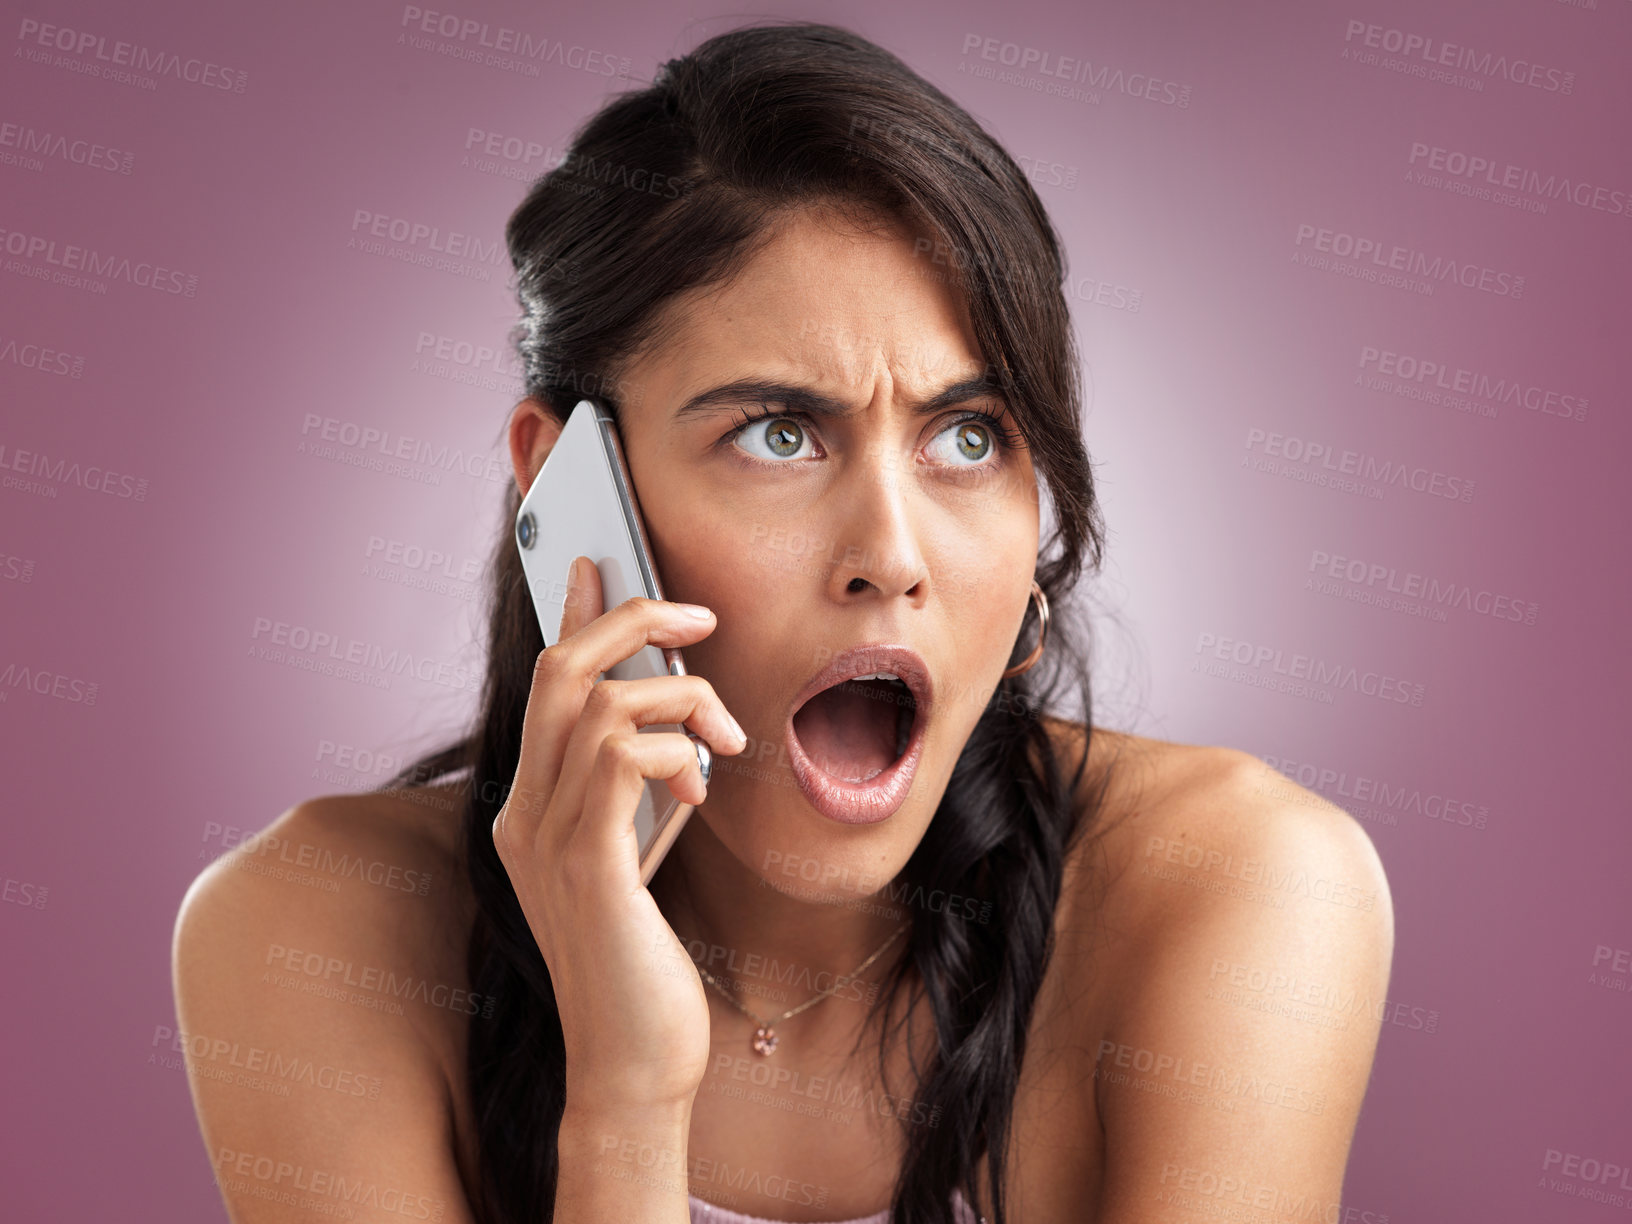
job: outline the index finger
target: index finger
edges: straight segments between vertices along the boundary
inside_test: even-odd
[[[579,555],[570,563],[565,598],[557,641],[563,641],[604,612],[602,586],[598,568],[589,556]]]
[[[570,568],[560,639],[538,656],[524,717],[515,788],[507,803],[516,817],[525,812],[534,826],[555,789],[568,742],[582,714],[588,695],[602,674],[646,646],[684,646],[699,640],[714,630],[714,615],[705,608],[702,616],[686,613],[695,606],[639,597],[630,598],[608,612],[601,612],[602,586],[594,561],[579,555]]]

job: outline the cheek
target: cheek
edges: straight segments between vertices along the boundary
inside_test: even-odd
[[[665,596],[670,601],[698,603],[714,611],[719,625],[705,642],[728,637],[768,618],[766,614],[787,594],[799,591],[786,560],[785,533],[741,516],[694,510],[678,521],[669,522],[660,532],[647,525]]]
[[[935,514],[927,519],[931,533],[923,542],[931,565],[942,573],[942,594],[988,601],[1017,584],[1026,589],[1035,570],[1040,528],[1039,493],[1029,467],[1013,464],[981,478],[950,487],[939,498]]]
[[[1029,588],[1036,569],[1036,532],[1022,529],[989,534],[977,544],[968,541],[939,572],[941,602],[945,610],[946,665],[951,673],[945,695],[952,699],[942,726],[955,737],[967,734],[979,720],[998,685],[1019,637],[1030,605]]]
[[[1034,510],[1020,503],[998,510],[992,509],[968,521],[947,525],[956,529],[942,532],[934,557],[930,560],[931,572],[949,619],[959,626],[959,644],[1000,644],[1018,624],[1023,604],[1036,570],[1038,542],[1037,520]]]
[[[727,491],[698,481],[696,473],[673,465],[654,479],[640,481],[640,494],[644,523],[666,599],[710,606],[724,623],[724,610],[733,606],[742,589],[767,573],[764,555],[773,536],[784,537],[783,524],[766,521],[762,513],[733,502]]]
[[[667,497],[641,492],[642,521],[664,596],[668,601],[697,603],[720,612],[717,602],[722,589],[719,560],[740,548],[727,521],[722,521],[715,509],[704,499],[684,496],[684,490],[677,490]]]
[[[815,586],[794,566],[811,561],[789,553],[782,528],[770,529],[739,516],[721,515],[711,508],[692,511],[661,534],[647,526],[666,599],[701,604],[715,612],[716,627],[707,637],[681,648],[688,672],[706,678],[749,737],[749,750],[735,759],[763,770],[787,769],[782,705],[787,692],[822,662],[799,629],[809,621],[794,604],[809,604]]]

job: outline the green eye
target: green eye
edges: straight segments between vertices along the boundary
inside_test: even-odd
[[[1000,446],[1015,447],[1019,437],[987,414],[975,413],[959,418],[943,428],[926,449],[931,458],[953,467],[994,467],[1003,461],[992,454]],[[762,462],[816,457],[815,439],[796,416],[762,413],[756,416],[737,421],[735,429],[728,436],[734,446]],[[946,440],[951,437],[956,454],[946,452]]]
[[[984,427],[971,422],[967,422],[957,427],[958,447],[961,454],[968,458],[977,460],[982,458],[991,447],[991,442]]]
[[[744,426],[736,438],[738,445],[750,454],[763,459],[786,459],[799,457],[810,439],[803,427],[794,419],[785,416],[759,418]],[[767,449],[756,449],[755,443]]]
[[[994,446],[992,430],[986,423],[975,419],[965,419],[954,423],[940,434],[926,450],[932,457],[950,462],[954,466],[965,466],[969,464],[978,464],[987,459]],[[942,439],[950,436],[953,440],[957,458],[939,449]]]

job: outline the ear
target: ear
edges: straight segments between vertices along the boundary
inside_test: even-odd
[[[547,406],[530,395],[515,406],[508,428],[509,445],[515,477],[521,495],[525,497],[561,431],[564,425]]]

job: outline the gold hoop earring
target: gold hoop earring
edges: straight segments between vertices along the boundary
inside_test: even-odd
[[[1022,662],[1007,669],[1002,674],[1003,678],[1009,678],[1027,671],[1040,659],[1046,639],[1050,615],[1049,604],[1045,593],[1034,578],[1031,584],[1031,597],[1038,609],[1039,632],[1038,641],[1032,650]]]

